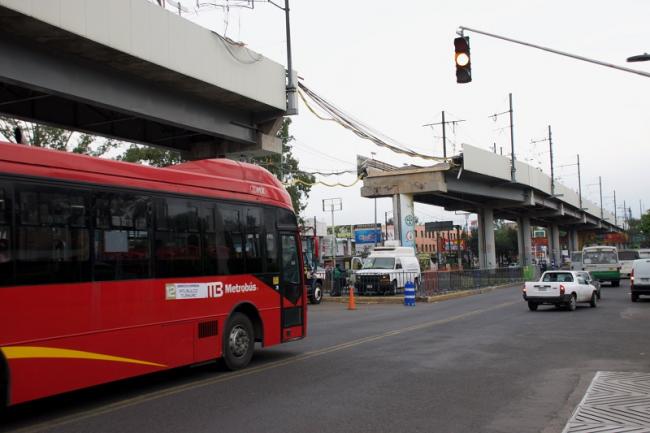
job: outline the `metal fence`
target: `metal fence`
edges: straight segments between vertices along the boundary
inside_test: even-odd
[[[422,281],[417,290],[417,296],[430,296],[455,291],[469,290],[511,283],[515,283],[524,281],[525,269],[520,267],[515,268],[477,269],[454,271],[427,271],[422,273]]]
[[[408,272],[399,270],[392,270],[382,273],[342,272],[332,279],[332,272],[328,270],[324,283],[324,293],[330,296],[345,296],[349,294],[350,287],[354,287],[355,295],[362,296],[381,296],[402,295],[407,282],[414,282],[417,296],[431,296],[449,292],[469,290],[504,284],[521,282],[532,279],[536,271],[533,267],[516,268],[478,269],[443,271]]]

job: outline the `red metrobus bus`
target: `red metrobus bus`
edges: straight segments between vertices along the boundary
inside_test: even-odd
[[[306,335],[306,306],[300,238],[291,199],[277,179],[258,166],[226,160],[208,160],[189,162],[162,169],[7,143],[0,143],[0,400],[0,404],[9,405],[111,381],[219,358],[231,369],[243,368],[250,361],[256,341],[264,347],[302,338]]]

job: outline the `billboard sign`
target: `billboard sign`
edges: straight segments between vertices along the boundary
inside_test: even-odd
[[[355,244],[371,244],[380,243],[382,239],[382,234],[381,229],[355,229],[354,234]]]
[[[453,221],[439,221],[437,222],[426,222],[425,225],[425,231],[429,232],[442,231],[448,231],[453,230],[454,226],[453,225]]]

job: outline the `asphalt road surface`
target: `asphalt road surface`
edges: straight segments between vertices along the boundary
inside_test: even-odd
[[[604,286],[599,307],[580,306],[574,313],[543,306],[536,312],[528,311],[519,286],[435,304],[419,304],[414,308],[397,305],[360,305],[356,311],[348,311],[344,304],[323,304],[309,307],[309,337],[302,341],[257,351],[251,367],[236,373],[220,371],[211,364],[116,383],[11,408],[1,426],[0,431],[95,432],[197,432],[294,433],[303,432],[561,432],[587,388],[596,371],[650,372],[650,298],[634,304],[629,299],[629,284],[625,281],[620,288]]]

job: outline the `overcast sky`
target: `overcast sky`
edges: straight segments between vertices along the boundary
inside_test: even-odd
[[[488,149],[495,143],[508,154],[510,146],[507,115],[492,121],[490,115],[508,110],[508,93],[513,92],[516,157],[549,171],[548,143],[530,144],[546,137],[548,125],[552,125],[558,181],[577,190],[577,169],[573,165],[579,152],[582,165],[583,195],[598,203],[598,176],[602,176],[604,206],[613,211],[613,189],[621,210],[624,199],[636,218],[639,214],[639,199],[650,208],[650,78],[589,64],[471,33],[472,84],[456,84],[453,57],[453,38],[459,24],[650,72],[650,63],[625,63],[626,57],[650,51],[650,0],[513,1],[503,0],[480,1],[291,0],[293,65],[308,86],[337,106],[385,134],[420,152],[442,155],[441,130],[421,126],[441,120],[440,111],[447,111],[447,120],[466,120],[448,131],[449,152],[458,151],[462,142]],[[426,164],[379,148],[331,122],[320,121],[301,104],[299,115],[294,117],[291,132],[296,138],[294,150],[302,169],[326,171],[355,168],[356,155],[376,154],[376,158],[396,165],[407,163]],[[284,12],[260,0],[253,9],[236,8],[208,10],[187,17],[235,40],[243,41],[253,50],[286,65]],[[321,210],[322,198],[342,197],[344,210],[336,214],[336,224],[368,223],[374,221],[373,200],[360,198],[360,183],[351,188],[314,187],[304,216],[330,220]],[[451,219],[464,223],[464,217],[447,214],[440,208],[416,204],[415,214],[422,220]],[[355,174],[318,178],[330,182],[352,183]],[[392,206],[389,198],[378,200],[379,221]]]

